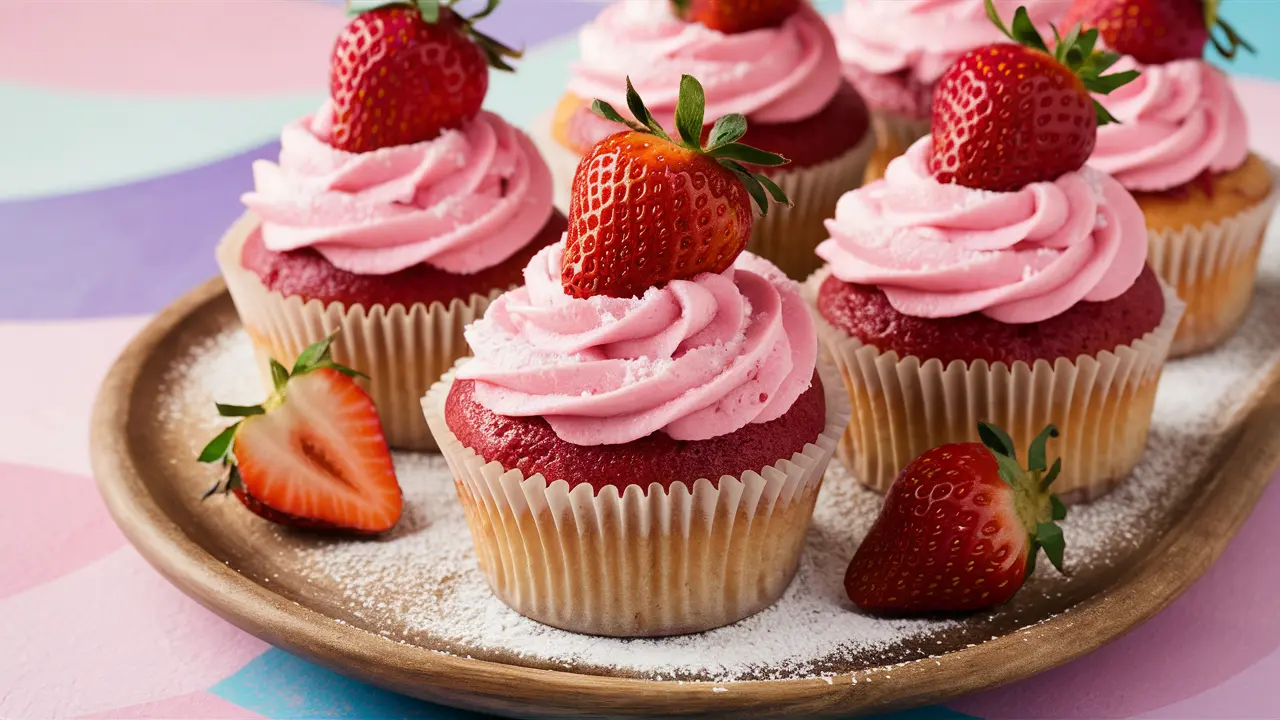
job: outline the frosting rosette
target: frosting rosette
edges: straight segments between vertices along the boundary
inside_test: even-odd
[[[676,440],[700,440],[728,434],[749,424],[779,419],[812,383],[817,353],[816,331],[796,285],[768,262],[746,252],[723,274],[704,273],[691,280],[674,280],[637,298],[571,297],[564,292],[560,282],[563,242],[541,250],[525,269],[526,285],[500,296],[482,319],[468,327],[465,336],[476,357],[460,367],[456,377],[475,380],[475,400],[499,416],[542,416],[560,439],[579,445],[622,444],[661,430]]]
[[[533,239],[553,213],[551,172],[528,136],[490,112],[482,112],[464,128],[447,130],[432,140],[362,153],[349,153],[330,146],[331,112],[327,104],[315,115],[285,126],[279,163],[261,160],[254,163],[255,190],[243,196],[243,203],[262,218],[262,238],[267,248],[277,253],[311,246],[339,269],[358,274],[383,276],[423,262],[455,274],[470,274],[502,262]]]
[[[1089,161],[1091,165],[1111,175],[1132,191],[1158,191],[1170,189],[1187,183],[1206,171],[1216,173],[1235,169],[1244,163],[1248,154],[1247,128],[1243,110],[1226,75],[1202,60],[1182,60],[1160,65],[1142,66],[1126,56],[1114,69],[1138,69],[1142,73],[1136,80],[1098,99],[1120,122],[1099,127],[1095,150]]]
[[[998,321],[1013,324],[1038,322],[1060,314],[1081,301],[1100,302],[1117,298],[1132,286],[1144,267],[1147,251],[1147,235],[1143,215],[1135,200],[1116,180],[1090,167],[1010,192],[993,192],[937,182],[927,168],[933,140],[926,136],[889,165],[884,179],[844,195],[827,227],[831,235],[816,251],[840,281],[879,287],[897,311],[914,317],[939,318],[981,313]]]
[[[864,72],[886,75],[907,71],[919,82],[932,85],[962,53],[980,46],[1007,40],[987,17],[983,0],[847,0],[842,13],[832,17],[830,27],[835,37],[840,58],[849,73]],[[994,0],[1001,17],[1012,17],[1018,6],[1025,6],[1033,22],[1042,27],[1055,20],[1067,6],[1062,0]]]
[[[784,123],[812,117],[835,97],[841,81],[835,44],[823,20],[807,2],[779,26],[728,35],[696,23],[684,22],[674,16],[668,2],[651,0],[618,0],[580,31],[581,59],[573,67],[568,90],[581,98],[597,98],[624,108],[627,76],[657,119],[671,128],[682,74],[698,77],[706,94],[705,116],[712,118],[738,112],[759,123]]]

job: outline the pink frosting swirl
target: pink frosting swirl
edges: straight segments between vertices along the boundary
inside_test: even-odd
[[[1207,170],[1216,173],[1235,169],[1244,163],[1248,154],[1247,128],[1243,110],[1225,74],[1201,60],[1183,60],[1161,65],[1142,66],[1126,56],[1113,70],[1138,69],[1142,72],[1136,80],[1098,99],[1121,122],[1100,127],[1090,165],[1110,174],[1131,190],[1160,191],[1183,185]]]
[[[858,71],[882,75],[910,71],[914,79],[924,84],[933,84],[961,54],[982,45],[1007,40],[986,16],[983,0],[846,0],[843,12],[831,18],[830,26],[847,73],[854,76]],[[1026,6],[1032,21],[1042,27],[1055,20],[1069,5],[1068,0],[994,0],[1002,18],[1009,22],[1018,6]]]
[[[1148,248],[1144,217],[1132,196],[1113,178],[1087,167],[1049,182],[1035,183],[1015,192],[992,192],[937,182],[927,169],[933,141],[928,136],[914,143],[905,155],[890,163],[885,178],[841,197],[834,219],[826,221],[831,237],[819,246],[816,253],[830,264],[831,272],[841,281],[880,287],[893,307],[905,315],[929,318],[953,317],[978,312],[1004,323],[1034,323],[1059,315],[1081,301],[1099,302],[1116,298],[1131,287],[1143,269]]]
[[[583,98],[605,100],[625,112],[625,81],[628,76],[654,116],[671,129],[681,74],[691,74],[703,84],[706,96],[705,117],[710,120],[732,113],[741,113],[758,122],[775,123],[789,122],[811,117],[829,103],[838,90],[841,80],[834,42],[821,17],[807,2],[780,26],[731,35],[675,18],[666,0],[618,0],[580,31],[581,60],[573,66],[568,90]]]
[[[561,439],[579,445],[624,444],[660,430],[677,440],[700,440],[728,434],[750,423],[764,423],[781,417],[811,384],[818,345],[813,322],[795,284],[768,262],[746,253],[724,274],[703,274],[692,280],[674,280],[637,298],[593,297],[579,300],[565,294],[560,281],[562,242],[540,251],[525,269],[526,285],[502,295],[465,334],[476,358],[460,367],[457,377],[475,380],[475,399],[500,416],[543,416]]]
[[[500,263],[533,239],[553,213],[550,170],[529,138],[494,114],[483,112],[464,129],[446,131],[433,140],[361,153],[340,151],[328,143],[331,113],[326,104],[315,116],[291,123],[283,131],[279,164],[263,160],[254,162],[255,191],[243,195],[243,203],[261,216],[264,245],[273,252],[313,247],[338,269],[369,275],[388,274],[424,262],[450,273],[469,274]]]

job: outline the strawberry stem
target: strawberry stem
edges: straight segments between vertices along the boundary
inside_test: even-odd
[[[753,172],[743,163],[766,167],[780,166],[789,163],[788,158],[737,142],[747,133],[747,119],[738,113],[716,119],[705,146],[700,140],[705,118],[705,92],[700,82],[690,75],[682,75],[675,112],[676,129],[680,140],[673,140],[649,111],[628,77],[626,81],[626,101],[635,121],[624,117],[607,102],[597,99],[591,104],[591,111],[598,116],[626,126],[636,132],[650,134],[689,150],[712,158],[731,171],[743,184],[763,215],[767,215],[770,197],[776,203],[790,205],[791,201],[776,183],[763,174]]]
[[[1059,436],[1057,428],[1051,424],[1045,427],[1031,443],[1028,452],[1028,466],[1025,470],[1017,463],[1012,440],[1003,429],[981,421],[978,425],[979,438],[996,459],[1000,476],[1013,489],[1018,517],[1028,534],[1029,550],[1026,573],[1028,577],[1034,570],[1037,553],[1042,549],[1055,568],[1062,573],[1065,542],[1062,531],[1056,522],[1066,517],[1066,507],[1056,495],[1049,493],[1048,488],[1061,472],[1061,459],[1057,458],[1046,473],[1048,441]]]
[[[439,23],[445,9],[458,20],[464,33],[482,49],[489,65],[496,69],[510,72],[515,69],[506,62],[507,58],[518,59],[522,57],[523,51],[514,49],[481,32],[474,27],[475,22],[492,14],[500,4],[502,0],[487,0],[485,7],[471,16],[459,16],[451,10],[456,0],[347,0],[346,9],[348,16],[353,17],[382,8],[398,6],[417,8],[424,22],[431,24]]]
[[[1106,95],[1137,78],[1140,72],[1132,70],[1106,75],[1102,74],[1121,57],[1118,53],[1095,50],[1099,32],[1096,27],[1085,31],[1079,22],[1063,36],[1059,36],[1058,29],[1051,25],[1055,36],[1054,48],[1048,47],[1032,22],[1025,8],[1020,6],[1016,11],[1011,31],[1003,22],[992,0],[985,0],[986,13],[996,27],[1005,35],[1018,44],[1044,52],[1069,69],[1079,78],[1087,90],[1095,94]],[[1094,103],[1098,126],[1119,122],[1095,98]]]

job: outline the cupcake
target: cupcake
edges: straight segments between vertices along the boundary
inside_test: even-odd
[[[1141,71],[1139,79],[1115,91],[1103,104],[1121,122],[1101,127],[1090,165],[1110,174],[1131,191],[1144,213],[1149,237],[1149,263],[1188,305],[1170,354],[1175,357],[1206,351],[1225,341],[1236,330],[1252,300],[1261,244],[1277,201],[1275,170],[1249,150],[1247,120],[1228,78],[1201,57],[1208,35],[1202,14],[1190,18],[1194,25],[1184,34],[1169,33],[1169,44],[1156,44],[1157,37],[1132,34],[1114,24],[1106,25],[1101,38],[1112,48],[1128,54],[1115,67]],[[1085,25],[1097,24],[1108,8],[1097,2],[1081,5]]]
[[[973,429],[982,421],[1008,429],[1016,447],[1026,447],[1047,424],[1062,431],[1048,451],[1063,462],[1057,492],[1072,501],[1098,497],[1127,476],[1144,451],[1158,381],[1183,305],[1146,265],[1146,233],[1138,204],[1116,180],[1084,164],[1093,146],[1097,111],[1086,90],[1123,81],[1124,76],[1096,76],[1097,58],[1084,50],[1048,52],[1007,43],[980,48],[962,57],[943,76],[935,93],[935,129],[890,163],[885,178],[843,197],[818,254],[828,263],[806,286],[819,316],[818,332],[843,375],[853,406],[853,417],[838,454],[862,483],[884,492],[901,469],[920,453],[942,444],[978,440]],[[1015,25],[1015,34],[1035,33]]]
[[[806,1],[756,3],[753,13],[735,11],[731,3],[696,0],[673,3],[651,0],[617,0],[580,31],[581,58],[572,66],[568,88],[550,120],[541,141],[553,168],[560,208],[568,208],[568,191],[579,160],[601,139],[624,128],[590,113],[590,98],[601,98],[619,106],[624,102],[624,78],[628,75],[659,121],[671,128],[682,74],[694,75],[705,83],[708,118],[740,113],[750,121],[746,143],[787,157],[791,162],[783,168],[759,168],[796,201],[794,207],[778,209],[755,223],[749,250],[772,261],[792,277],[802,280],[818,266],[812,251],[825,236],[822,222],[833,213],[837,197],[860,184],[866,160],[873,146],[866,109],[857,92],[841,78],[834,42],[822,19]]]
[[[680,140],[671,142],[659,126],[611,135],[586,156],[574,181],[574,203],[566,240],[538,252],[524,271],[526,285],[496,298],[485,317],[465,331],[476,357],[462,360],[423,400],[423,410],[453,473],[483,572],[497,597],[525,616],[569,631],[610,636],[660,636],[701,631],[735,622],[776,602],[793,578],[822,478],[848,417],[848,403],[830,367],[818,367],[815,328],[796,283],[760,257],[743,252],[753,223],[752,196],[767,210],[761,181],[714,151],[744,152],[735,141],[745,128],[717,124],[723,144],[698,145],[702,92],[691,78],[683,80]],[[606,116],[621,119],[611,107],[601,106]],[[634,94],[630,108],[644,107]]]
[[[522,269],[538,250],[559,240],[568,223],[552,206],[551,173],[530,138],[494,114],[479,110],[488,84],[488,60],[505,67],[498,46],[446,7],[429,23],[417,6],[408,3],[380,7],[356,17],[338,39],[333,56],[332,97],[315,113],[284,128],[279,161],[254,163],[255,189],[242,198],[249,210],[221,241],[216,256],[241,319],[254,344],[268,382],[267,358],[289,365],[305,347],[341,329],[333,348],[335,360],[369,376],[367,387],[379,411],[391,447],[424,451],[436,448],[416,401],[466,350],[462,327],[481,316],[491,299],[520,282]],[[446,51],[459,62],[456,68],[436,64]]]
[[[866,174],[866,182],[882,177],[888,161],[903,153],[915,140],[929,134],[931,105],[934,86],[950,65],[966,51],[1001,39],[985,13],[983,0],[846,0],[843,11],[830,19],[829,26],[834,35],[845,77],[854,85],[870,107],[877,143]],[[1020,4],[1025,6],[1033,23],[1046,29],[1066,7],[1066,0],[997,0],[996,7],[1009,15]]]

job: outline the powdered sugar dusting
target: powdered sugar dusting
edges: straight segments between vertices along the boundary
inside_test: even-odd
[[[1254,388],[1264,370],[1280,359],[1280,326],[1269,319],[1280,315],[1280,245],[1273,243],[1266,256],[1257,300],[1240,334],[1218,352],[1168,365],[1159,391],[1148,452],[1132,477],[1101,501],[1073,508],[1064,525],[1070,575],[1063,578],[1042,562],[1026,588],[1009,604],[989,613],[958,619],[885,620],[865,616],[852,609],[841,588],[844,568],[878,511],[879,497],[855,485],[837,461],[828,472],[797,578],[776,606],[733,626],[693,636],[654,640],[621,640],[577,635],[542,626],[511,611],[492,595],[477,567],[466,523],[444,461],[436,455],[397,454],[395,464],[405,491],[406,515],[394,534],[379,541],[340,540],[272,530],[284,567],[303,568],[306,589],[294,591],[314,607],[328,605],[334,617],[397,641],[464,656],[584,672],[721,683],[744,679],[845,676],[839,682],[864,682],[891,674],[893,664],[934,656],[1014,632],[1030,639],[1047,616],[1065,612],[1159,541],[1158,532],[1184,506],[1229,420],[1229,410],[1238,407]],[[219,423],[212,412],[193,418],[192,408],[212,407],[212,399],[243,403],[259,400],[262,394],[247,336],[236,330],[193,349],[190,361],[164,380],[175,385],[171,420],[206,425],[196,436],[215,431]]]

